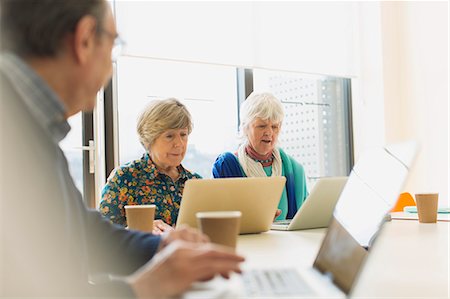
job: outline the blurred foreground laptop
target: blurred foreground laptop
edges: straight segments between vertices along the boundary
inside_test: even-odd
[[[240,234],[265,232],[270,229],[286,181],[286,177],[267,177],[255,178],[251,178],[235,178],[213,179],[187,180],[184,190],[177,222],[177,226],[186,224],[192,227],[197,227],[196,213],[204,211],[242,211]]]
[[[346,177],[328,177],[319,179],[315,184],[310,194],[292,219],[276,221],[272,224],[271,230],[297,230],[317,228],[327,227],[331,219],[335,206],[348,178]]]
[[[250,298],[254,297],[275,298],[291,297],[301,298],[322,297],[345,298],[351,296],[351,291],[357,282],[357,278],[363,269],[364,262],[371,252],[367,250],[380,232],[385,216],[395,204],[415,156],[416,150],[416,143],[405,143],[367,151],[363,154],[354,167],[342,192],[335,209],[328,229],[312,267],[301,271],[294,268],[247,269],[240,278],[237,274],[229,283],[225,282],[215,285],[208,297],[217,296],[217,288],[221,298]],[[196,297],[195,289],[184,298]],[[302,255],[300,247],[298,251]]]

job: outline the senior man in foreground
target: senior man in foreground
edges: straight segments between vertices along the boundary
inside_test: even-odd
[[[81,298],[117,297],[162,298],[182,293],[194,282],[211,278],[218,274],[227,277],[230,272],[240,272],[239,265],[243,258],[207,243],[204,236],[192,229],[176,230],[163,237],[126,230],[103,220],[98,212],[86,208],[69,172],[66,159],[58,144],[71,129],[66,119],[80,111],[89,111],[94,108],[97,92],[109,80],[112,70],[111,53],[117,34],[111,9],[105,0],[1,0],[0,114],[1,126],[1,162],[2,167],[0,213],[0,297]]]

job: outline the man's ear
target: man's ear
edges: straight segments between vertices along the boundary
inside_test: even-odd
[[[84,64],[86,63],[94,48],[96,40],[96,30],[97,22],[95,18],[91,16],[85,16],[80,19],[75,28],[74,33],[74,50],[75,58],[79,63]]]

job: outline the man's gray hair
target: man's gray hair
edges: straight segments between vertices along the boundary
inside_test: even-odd
[[[104,0],[0,0],[0,46],[2,51],[10,51],[22,57],[54,57],[61,49],[61,43],[63,38],[74,31],[79,21],[86,15],[90,15],[96,19],[97,23],[97,32],[100,32],[106,13],[107,2]]]
[[[240,108],[240,137],[245,141],[247,141],[247,135],[246,133],[250,125],[258,118],[265,120],[269,120],[275,123],[279,123],[281,124],[284,118],[284,112],[283,107],[280,101],[273,94],[266,92],[262,93],[252,92],[243,103]]]

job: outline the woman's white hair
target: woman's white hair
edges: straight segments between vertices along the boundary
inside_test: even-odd
[[[239,133],[240,137],[244,142],[248,142],[247,132],[250,125],[258,118],[264,120],[268,120],[274,123],[279,123],[281,124],[284,118],[284,111],[283,107],[281,103],[273,94],[266,92],[260,93],[252,92],[242,104],[240,108],[240,128]]]

